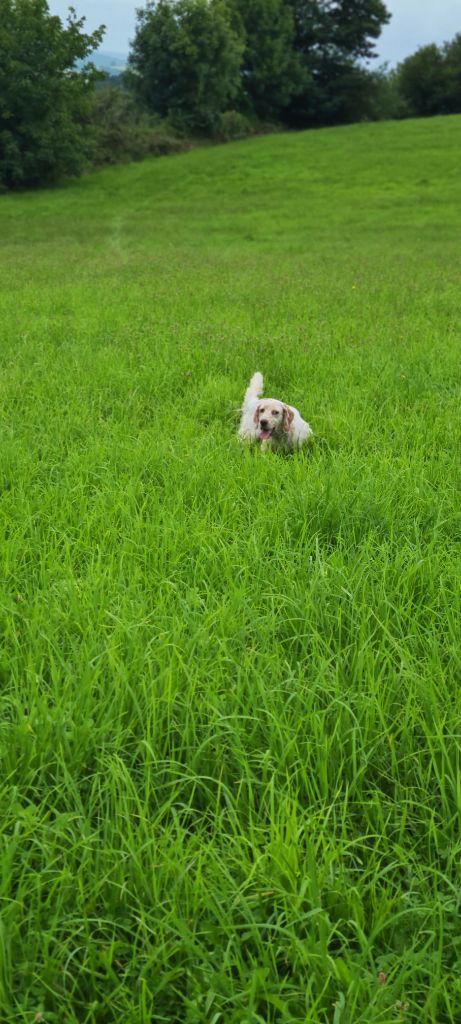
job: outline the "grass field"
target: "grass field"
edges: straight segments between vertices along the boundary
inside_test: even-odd
[[[459,1024],[461,1017],[461,942],[460,455],[461,117],[269,136],[98,173],[59,189],[0,198],[2,507],[1,805],[0,1021],[52,1024],[392,1024]],[[235,438],[242,392],[255,369],[265,372],[267,391],[298,406],[316,434],[312,450],[289,458],[244,449]]]

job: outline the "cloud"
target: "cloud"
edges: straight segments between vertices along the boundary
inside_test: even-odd
[[[392,16],[390,23],[385,27],[376,45],[379,58],[393,64],[397,63],[413,52],[419,47],[434,42],[438,44],[451,39],[461,30],[461,13],[459,0],[438,0],[438,4],[431,0],[387,0],[386,5]]]

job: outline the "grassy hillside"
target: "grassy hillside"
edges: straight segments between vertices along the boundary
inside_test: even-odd
[[[461,784],[460,767],[460,347],[461,117],[359,126],[253,140],[98,173],[61,189],[0,198],[2,505],[1,804],[0,1021],[54,1024],[288,1024],[454,1024],[461,1019],[459,896]],[[243,389],[256,368],[264,372],[268,391],[298,406],[315,431],[313,451],[286,458],[242,449],[235,436]]]

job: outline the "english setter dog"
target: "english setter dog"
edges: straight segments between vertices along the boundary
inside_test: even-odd
[[[246,440],[261,442],[263,448],[294,448],[301,447],[312,435],[311,427],[301,416],[297,409],[278,400],[270,398],[261,398],[263,390],[263,375],[257,371],[252,377],[244,397],[239,432],[239,438]]]

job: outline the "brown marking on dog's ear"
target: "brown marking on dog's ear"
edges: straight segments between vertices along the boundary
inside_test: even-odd
[[[294,418],[294,413],[288,406],[284,405],[283,410],[283,420],[282,422],[284,432],[289,432],[292,422]]]
[[[255,425],[258,425],[259,419],[260,405],[258,405],[255,411],[253,418]]]

